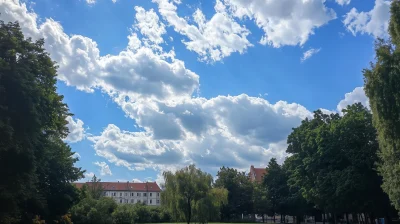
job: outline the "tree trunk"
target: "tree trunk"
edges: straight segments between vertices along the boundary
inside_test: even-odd
[[[322,215],[322,220],[323,224],[325,224],[325,212],[323,212]]]
[[[388,213],[387,213],[385,217],[385,222],[384,220],[385,223],[383,224],[391,224],[392,222],[391,218]]]
[[[332,214],[334,215],[334,223],[337,224],[337,220],[336,213]]]
[[[265,222],[264,215],[263,213],[262,215],[262,222],[264,223]]]
[[[276,223],[275,212],[273,215],[273,219],[274,223]]]
[[[347,212],[345,213],[346,217],[346,223],[349,224],[348,213]]]
[[[192,213],[191,208],[191,203],[189,198],[188,200],[188,215],[187,224],[190,224],[191,218],[191,214],[192,216],[191,211]]]

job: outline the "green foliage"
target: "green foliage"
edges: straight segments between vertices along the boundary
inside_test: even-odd
[[[82,200],[71,208],[71,218],[75,224],[85,224],[94,223],[103,224],[112,223],[113,221],[112,213],[116,210],[117,206],[116,202],[112,198],[104,197],[97,200],[90,197]]]
[[[288,138],[288,148],[287,152],[292,154],[289,163],[286,168],[289,175],[288,185],[293,188],[298,188],[306,200],[313,203],[320,209],[334,213],[357,212],[372,212],[381,214],[390,207],[387,198],[380,188],[381,180],[374,169],[374,165],[377,159],[378,144],[376,138],[376,131],[372,124],[372,116],[369,110],[358,103],[347,107],[342,117],[337,114],[326,115],[320,111],[316,111],[312,120],[305,119],[299,127],[294,129]]]
[[[164,172],[165,186],[165,191],[160,195],[164,206],[170,213],[174,221],[185,220],[188,224],[193,218],[193,214],[196,212],[203,215],[194,217],[201,220],[198,221],[205,222],[209,220],[215,212],[219,210],[219,206],[226,202],[225,198],[227,194],[225,190],[221,189],[212,190],[212,186],[211,185],[213,180],[211,175],[201,171],[200,169],[196,169],[195,165],[190,166],[182,169],[174,173],[170,172]]]
[[[251,199],[253,198],[253,186],[245,172],[240,172],[235,169],[227,167],[222,167],[217,174],[218,178],[216,181],[214,186],[217,187],[224,188],[228,190],[228,203],[222,207],[221,212],[222,219],[225,221],[233,220],[241,218],[241,214],[248,215],[253,213],[253,203]]]
[[[391,6],[391,17],[389,27],[390,39],[386,41],[382,40],[378,40],[375,47],[376,55],[376,59],[375,63],[371,63],[371,68],[364,70],[365,91],[370,101],[371,109],[373,113],[373,121],[378,133],[378,137],[380,149],[379,156],[381,160],[378,169],[383,178],[383,183],[382,187],[389,196],[396,209],[400,211],[400,90],[400,47],[400,1],[394,0]]]
[[[134,210],[132,205],[126,204],[125,204],[117,207],[115,211],[112,214],[113,219],[116,224],[132,224],[136,222],[134,222],[137,218],[137,216]]]
[[[47,220],[57,220],[60,216],[65,214],[78,197],[77,192],[70,183],[82,177],[82,172],[79,168],[75,168],[74,164],[78,159],[72,157],[71,148],[61,140],[68,134],[66,117],[70,115],[67,105],[62,102],[63,96],[56,94],[56,67],[43,47],[43,40],[33,41],[29,38],[25,39],[18,24],[14,23],[5,24],[0,20],[0,134],[1,138],[0,145],[0,193],[0,223],[14,223],[20,220],[31,221],[37,214]]]

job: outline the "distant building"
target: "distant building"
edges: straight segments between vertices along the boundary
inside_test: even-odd
[[[161,205],[160,196],[161,190],[156,182],[139,183],[125,182],[100,182],[104,190],[103,192],[103,196],[113,198],[117,203],[122,204],[130,204],[143,203],[150,206],[157,206]],[[81,188],[85,184],[90,186],[93,182],[87,182],[85,183],[74,183],[77,188]]]
[[[266,173],[267,172],[266,168],[254,168],[253,164],[252,166],[251,164],[249,175],[250,180],[253,182],[257,182],[261,183],[263,179],[263,177]]]

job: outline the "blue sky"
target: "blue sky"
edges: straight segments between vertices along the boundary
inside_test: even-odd
[[[27,1],[17,0],[0,0],[0,19],[6,21],[18,20],[25,35],[35,39],[44,38],[46,49],[59,66],[57,87],[74,116],[68,118],[70,134],[65,140],[80,157],[78,165],[87,171],[85,181],[95,174],[106,181],[162,181],[161,173],[166,170],[175,170],[192,163],[213,174],[223,165],[245,170],[252,165],[263,167],[274,156],[281,162],[285,158],[286,138],[292,128],[298,126],[303,118],[312,116],[312,111],[322,108],[327,112],[337,112],[347,105],[356,102],[368,103],[362,88],[363,83],[362,72],[374,58],[373,43],[377,37],[386,37],[390,1],[378,0],[272,0],[268,1],[246,0],[181,1],[177,0],[60,0],[56,1],[46,0]]]

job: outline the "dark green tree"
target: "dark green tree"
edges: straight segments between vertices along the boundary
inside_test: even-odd
[[[113,212],[117,209],[118,206],[114,200],[114,199],[107,197],[103,197],[97,200],[90,197],[82,200],[71,208],[71,216],[73,223],[80,224],[94,224],[92,223],[101,224],[108,224],[114,222],[113,216]],[[116,214],[114,217],[123,218],[121,214]],[[121,211],[117,212],[120,213]]]
[[[77,197],[77,192],[70,183],[82,177],[82,170],[73,166],[77,159],[72,157],[71,148],[62,141],[68,134],[66,117],[71,115],[68,111],[67,105],[62,102],[63,96],[56,94],[56,67],[43,47],[43,40],[33,41],[29,38],[25,39],[17,22],[6,24],[0,20],[0,134],[1,138],[0,145],[0,193],[0,223],[14,223],[24,218],[31,220],[35,214],[51,220],[55,219],[67,211]]]
[[[381,159],[379,166],[379,172],[383,179],[383,183],[382,187],[389,196],[396,209],[400,211],[400,90],[399,92],[400,81],[400,4],[399,0],[393,0],[391,4],[391,17],[389,25],[389,33],[391,38],[385,41],[381,39],[376,42],[375,50],[376,54],[376,61],[371,64],[371,68],[363,70],[365,86],[365,92],[370,101],[374,124],[378,132],[378,137],[380,149],[379,155]]]
[[[99,199],[102,195],[103,197],[103,192],[104,190],[101,181],[101,179],[99,179],[94,175],[89,183],[88,188],[88,192],[91,198],[95,199]]]
[[[268,198],[267,191],[265,186],[259,183],[255,182],[254,184],[253,197],[253,201],[254,213],[261,217],[264,224],[266,216],[271,216],[273,215],[271,203]]]
[[[282,215],[286,215],[287,211],[286,207],[286,201],[289,191],[287,183],[287,179],[285,171],[282,169],[281,165],[278,164],[276,159],[272,158],[269,162],[267,167],[267,171],[264,177],[263,181],[263,185],[266,189],[267,197],[268,200],[271,204],[271,210],[274,215],[274,223],[275,221],[275,214],[278,213],[282,216]]]
[[[361,212],[373,215],[387,215],[383,213],[390,208],[387,198],[380,188],[381,181],[374,168],[374,164],[378,161],[377,155],[378,145],[376,138],[376,131],[372,124],[372,116],[370,111],[359,103],[346,107],[342,117],[337,114],[326,115],[320,111],[316,111],[312,120],[305,119],[299,127],[294,129],[288,138],[288,148],[287,152],[292,154],[289,169],[290,173],[288,182],[291,187],[299,187],[302,194],[307,201],[315,204],[318,209],[328,212],[339,214],[345,214],[353,212]]]
[[[228,190],[228,203],[222,207],[221,214],[223,220],[227,221],[241,218],[242,214],[247,216],[253,214],[253,203],[251,199],[253,198],[253,186],[245,172],[240,172],[235,169],[227,167],[221,167],[217,174],[218,178],[215,182],[215,187],[224,188]]]

